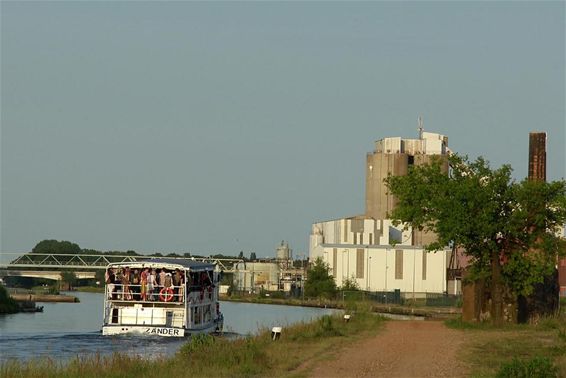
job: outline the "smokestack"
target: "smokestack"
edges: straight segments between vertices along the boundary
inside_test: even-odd
[[[546,132],[531,132],[529,135],[529,155],[528,178],[530,180],[546,181]]]

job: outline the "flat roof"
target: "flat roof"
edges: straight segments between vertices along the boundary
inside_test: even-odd
[[[211,263],[186,259],[164,258],[149,258],[145,259],[140,259],[135,262],[126,262],[112,263],[108,266],[117,266],[140,267],[167,268],[173,266],[191,270],[200,270],[211,269],[211,270],[215,268],[215,264]]]

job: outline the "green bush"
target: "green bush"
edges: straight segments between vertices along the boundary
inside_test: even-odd
[[[496,378],[554,378],[558,377],[558,368],[553,363],[551,359],[546,357],[535,357],[529,360],[520,360],[515,358],[510,362],[503,365],[497,373]]]
[[[286,297],[284,292],[280,291],[274,291],[269,293],[271,298],[276,299],[285,299]]]

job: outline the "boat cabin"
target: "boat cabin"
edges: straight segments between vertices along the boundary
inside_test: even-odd
[[[219,306],[218,296],[221,273],[215,264],[185,259],[161,258],[134,262],[110,264],[106,269],[103,332],[104,336],[126,333],[136,333],[152,335],[183,337],[196,333],[222,332],[223,319]]]

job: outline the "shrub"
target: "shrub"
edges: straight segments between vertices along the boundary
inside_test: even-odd
[[[526,361],[515,358],[510,362],[503,365],[497,373],[496,378],[553,378],[558,377],[558,368],[553,364],[552,360],[546,357],[535,357]]]

